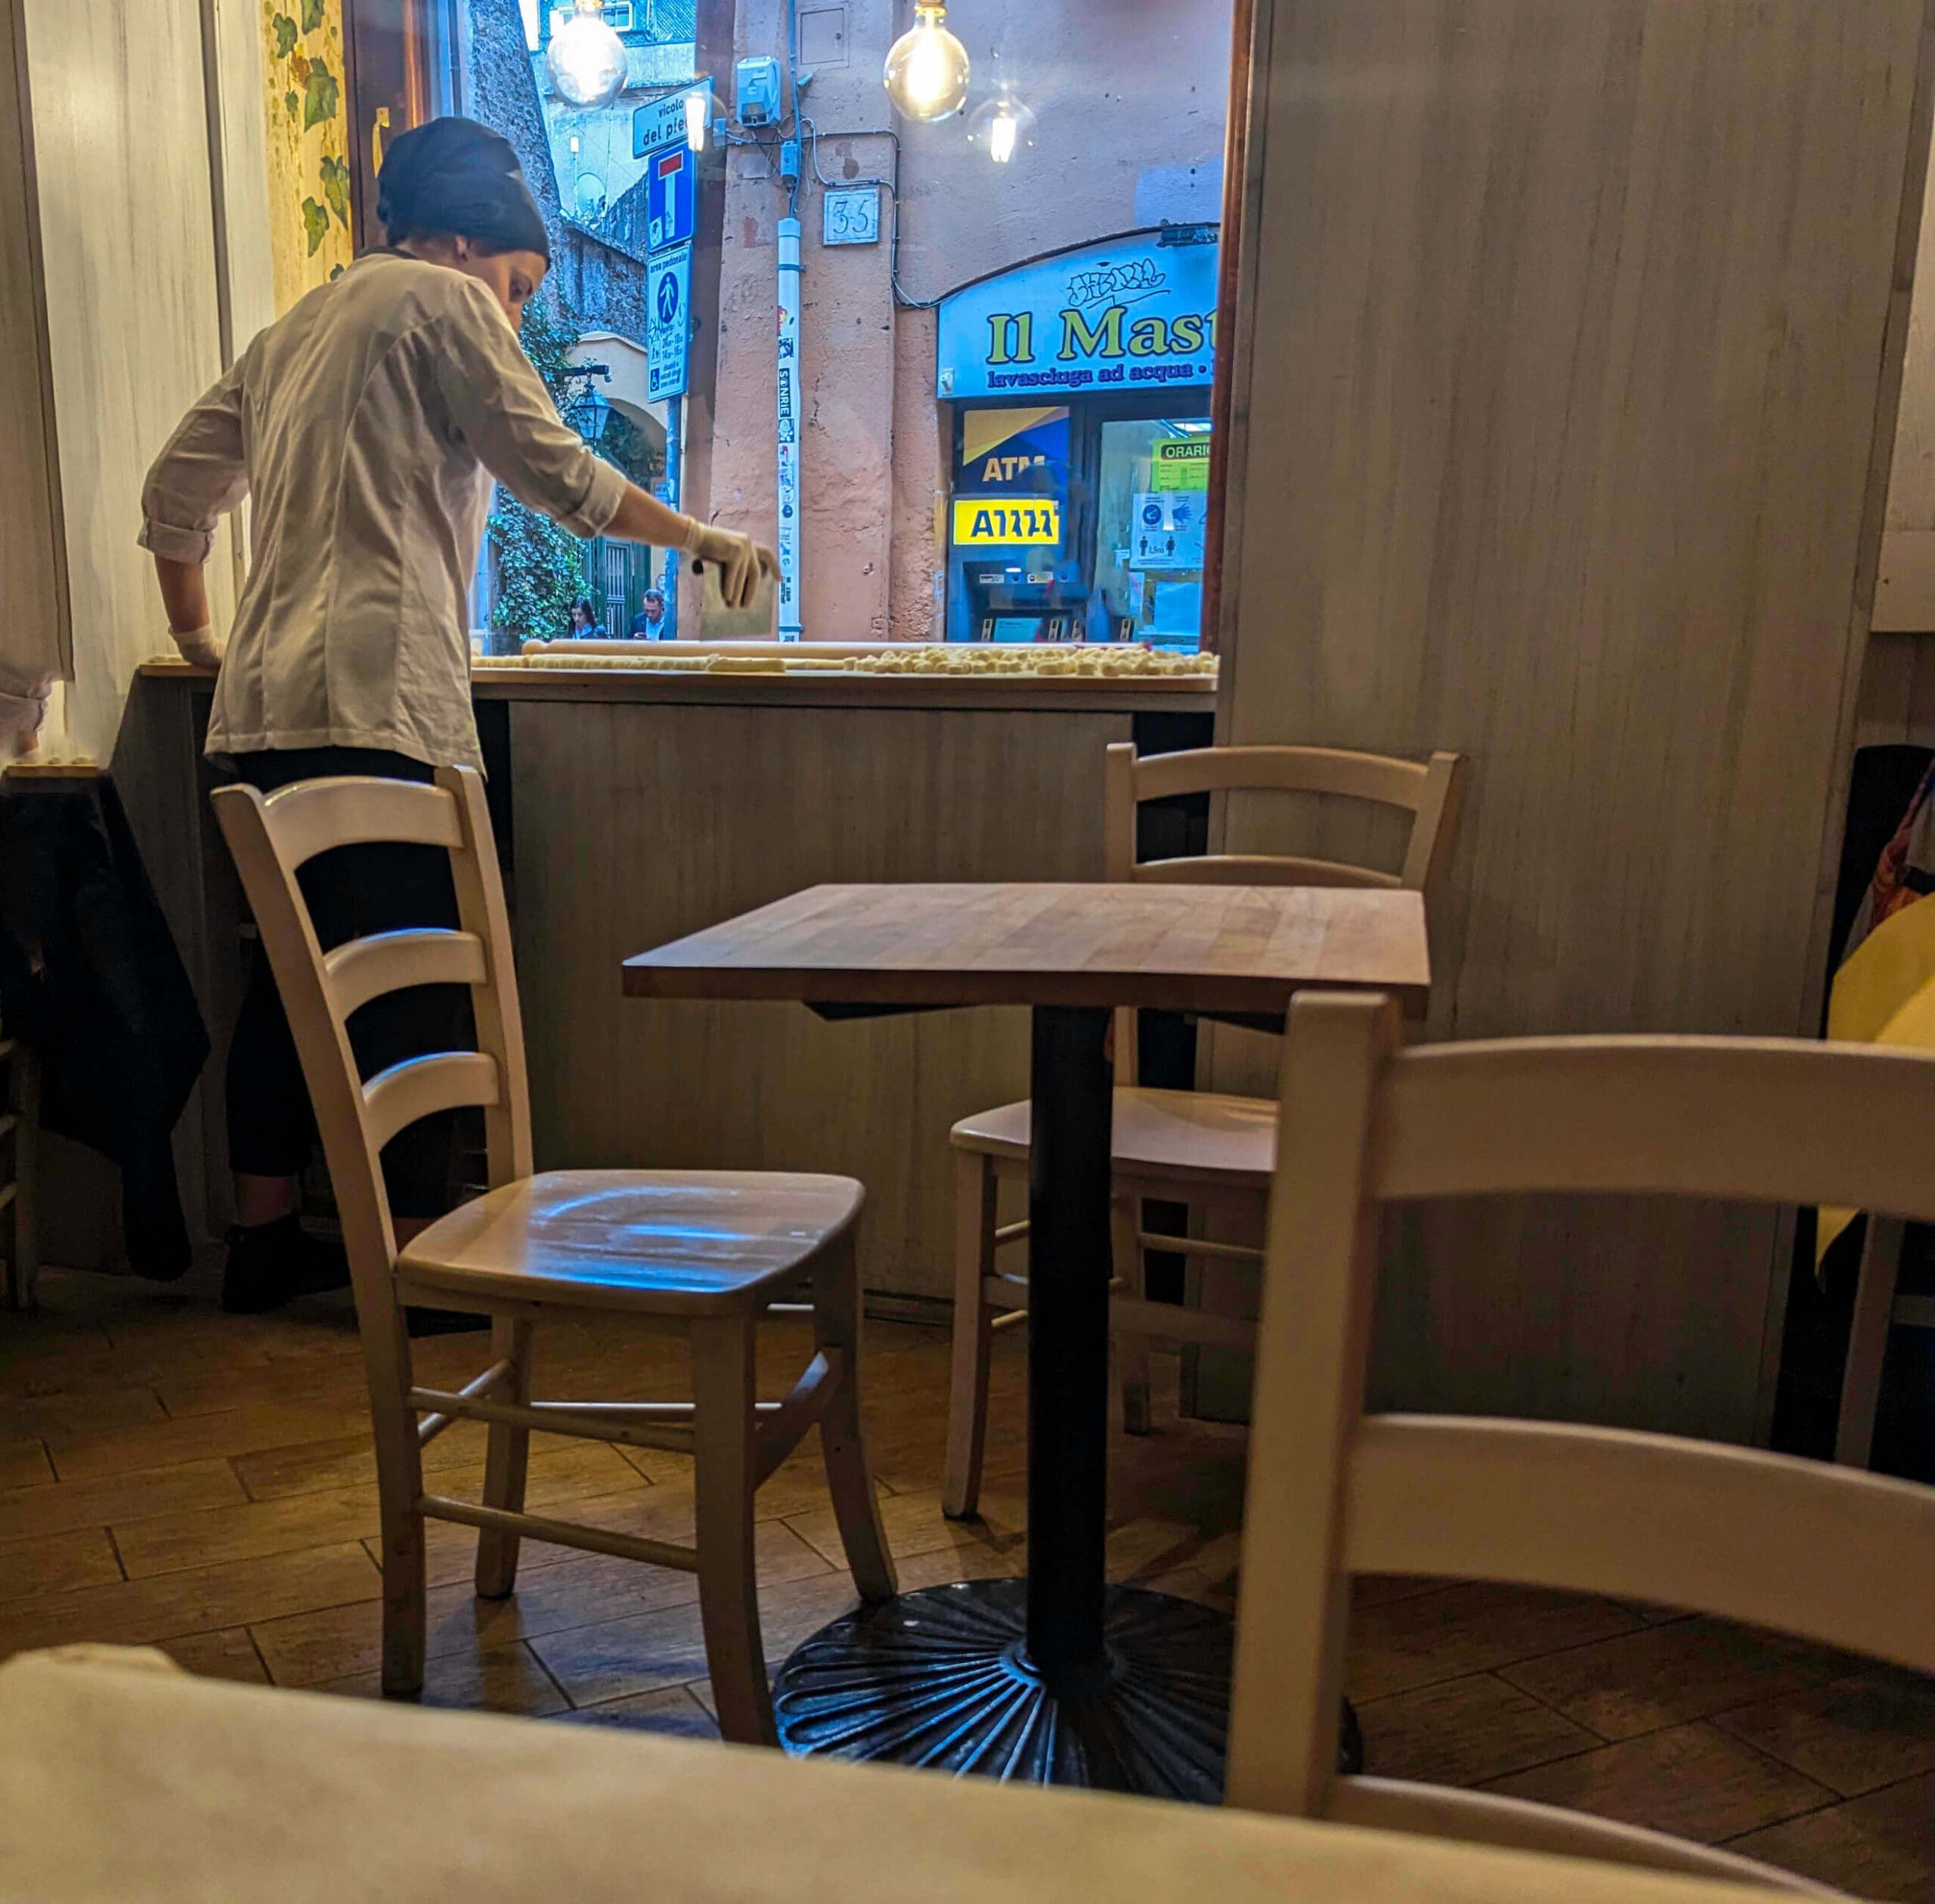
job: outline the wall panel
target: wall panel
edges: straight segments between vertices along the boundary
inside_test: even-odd
[[[1599,1030],[1812,1031],[1823,910],[1872,590],[1926,156],[1928,9],[1924,0],[1595,0],[1280,1],[1259,5],[1249,379],[1240,404],[1220,732],[1231,742],[1293,738],[1404,752],[1458,748],[1474,766],[1454,862],[1432,911],[1438,1033]],[[1434,1213],[1393,1258],[1379,1388],[1412,1404],[1543,1408],[1745,1436],[1758,1427],[1777,1255],[1772,1218],[1525,1209]],[[1259,805],[1228,816],[1229,844],[1254,850],[1286,831]]]
[[[619,992],[623,958],[822,881],[1059,879],[1096,878],[1102,865],[1102,763],[1106,745],[1130,737],[1128,715],[519,702],[511,707],[519,961],[540,1165],[793,1168],[851,1173],[868,1184],[862,1271],[870,1289],[939,1297],[951,1293],[951,1122],[1027,1093],[1028,1017],[1022,1011],[950,1011],[828,1024],[797,1005],[627,1001]]]

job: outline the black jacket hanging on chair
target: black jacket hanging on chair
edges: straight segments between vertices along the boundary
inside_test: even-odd
[[[42,1067],[42,1125],[106,1154],[121,1168],[125,1240],[132,1267],[147,1277],[172,1280],[188,1269],[192,1255],[176,1179],[170,1137],[209,1053],[209,1043],[193,991],[113,783],[104,777],[73,793],[33,792],[0,798],[0,1017],[39,1055]]]

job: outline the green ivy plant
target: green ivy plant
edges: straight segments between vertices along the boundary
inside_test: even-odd
[[[292,123],[299,123],[302,132],[333,122],[338,117],[342,99],[340,78],[324,57],[303,48],[303,40],[324,27],[324,0],[299,0],[299,16],[271,9],[269,20],[274,58],[286,63],[289,85],[283,96],[283,107]],[[328,236],[332,212],[346,230],[349,225],[348,169],[345,159],[326,155],[321,159],[318,177],[322,197],[307,198],[301,206],[309,255],[313,258]]]
[[[349,175],[346,159],[324,156],[320,163],[320,176],[325,201],[342,227],[348,231],[350,224],[348,202]]]
[[[491,627],[508,650],[525,640],[561,636],[569,630],[571,605],[584,591],[584,544],[546,516],[528,509],[501,487],[488,522],[488,537],[497,564],[498,590],[491,614]],[[580,333],[554,297],[547,294],[527,304],[523,320],[522,342],[555,401],[562,407],[571,398],[571,352],[580,342]]]

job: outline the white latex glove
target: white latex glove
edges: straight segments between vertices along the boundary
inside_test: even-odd
[[[779,571],[778,559],[772,550],[735,532],[692,520],[683,545],[685,552],[700,561],[712,563],[720,569],[721,596],[728,608],[743,609],[752,605],[762,571],[776,577]]]
[[[201,629],[187,632],[172,631],[172,639],[184,660],[197,667],[218,670],[225,651],[225,644],[215,636],[211,627],[205,624]]]
[[[47,710],[53,680],[50,673],[23,674],[0,667],[0,754],[22,757],[34,751]]]

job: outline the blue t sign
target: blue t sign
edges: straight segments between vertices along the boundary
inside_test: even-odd
[[[695,164],[690,148],[681,144],[653,153],[648,163],[648,250],[655,251],[686,242],[694,235]]]

